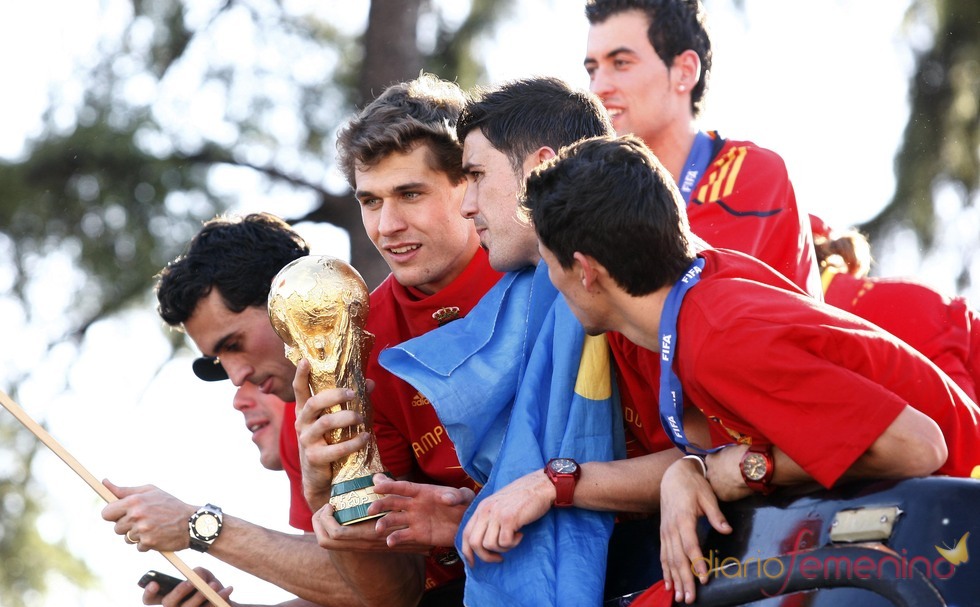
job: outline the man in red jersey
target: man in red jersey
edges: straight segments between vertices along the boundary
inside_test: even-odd
[[[702,108],[712,62],[712,52],[704,9],[699,0],[587,0],[586,13],[590,26],[584,65],[590,77],[590,89],[603,101],[617,133],[638,135],[669,171],[683,194],[692,231],[714,247],[739,250],[764,261],[807,292],[819,297],[820,291],[807,215],[800,211],[784,163],[776,153],[749,142],[725,140],[715,132],[701,132],[695,122]]]
[[[538,77],[512,81],[480,93],[465,109],[457,127],[469,186],[460,212],[473,220],[493,267],[507,273],[466,318],[381,353],[380,362],[430,398],[453,441],[465,471],[485,484],[456,527],[449,528],[467,561],[466,600],[468,604],[523,604],[546,605],[597,604],[602,600],[608,538],[613,526],[613,514],[577,509],[524,512],[540,523],[521,532],[522,544],[504,558],[483,551],[475,555],[467,539],[468,515],[479,510],[484,496],[494,502],[496,489],[529,472],[542,484],[535,488],[563,506],[572,492],[578,464],[584,471],[615,456],[621,443],[621,424],[612,407],[602,404],[613,397],[611,368],[605,338],[588,337],[548,280],[545,266],[540,261],[534,231],[519,212],[519,196],[527,173],[562,147],[586,137],[611,133],[611,127],[598,99],[555,78]],[[427,521],[424,516],[436,512],[434,493],[415,486],[414,504],[403,506],[419,515],[390,538],[398,542],[419,530],[426,533],[446,519]]]
[[[702,109],[712,63],[712,52],[704,8],[699,0],[587,0],[585,12],[590,24],[584,66],[590,77],[590,89],[602,100],[617,133],[638,135],[668,170],[683,194],[691,230],[714,247],[738,250],[762,260],[814,297],[822,297],[807,215],[799,207],[783,161],[777,154],[747,141],[733,141],[699,129],[696,120]],[[659,371],[658,355],[636,346],[612,331],[607,335],[615,359],[628,431],[627,448],[631,456],[659,451],[671,447],[665,435],[647,437],[634,401],[655,400]]]
[[[608,120],[594,96],[553,78],[528,78],[483,91],[467,105],[457,126],[468,185],[460,212],[473,221],[493,268],[507,272],[466,317],[379,354],[385,367],[408,379],[431,400],[456,448],[459,461],[469,475],[484,484],[478,496],[452,487],[383,481],[375,489],[389,496],[369,507],[368,512],[392,509],[378,524],[397,522],[399,529],[387,537],[393,546],[430,539],[434,532],[451,541],[463,520],[462,512],[447,517],[444,498],[456,496],[458,505],[471,505],[519,470],[533,469],[554,489],[544,472],[549,457],[579,458],[583,462],[612,457],[615,431],[611,406],[587,406],[581,401],[612,397],[610,364],[604,339],[587,338],[550,283],[538,256],[533,230],[517,213],[519,193],[526,173],[561,147],[582,138],[612,132]],[[612,515],[578,510],[550,516],[547,522],[528,534],[523,546],[538,547],[521,554],[511,553],[505,563],[470,563],[466,578],[467,604],[501,604],[513,597],[539,605],[571,604],[570,600],[593,603],[601,601],[605,541],[612,526]],[[591,544],[555,562],[541,554],[563,552],[557,546],[567,537],[590,537]],[[412,361],[412,369],[397,370],[383,361],[400,353]],[[552,342],[568,347],[558,359],[550,355]],[[296,386],[297,402],[303,402],[301,381]],[[571,437],[586,434],[590,440],[581,442]],[[508,424],[512,414],[522,418]],[[502,446],[520,443],[515,450]]]
[[[462,470],[451,441],[430,403],[417,390],[378,366],[379,352],[464,316],[501,276],[490,267],[473,225],[459,214],[467,184],[461,165],[462,148],[456,137],[455,124],[466,98],[456,85],[428,75],[390,87],[349,122],[338,137],[339,163],[360,204],[364,228],[393,272],[371,295],[366,330],[377,337],[364,374],[376,383],[371,398],[374,408],[373,426],[383,464],[396,478],[476,491],[477,484]],[[410,572],[417,555],[383,553],[392,518],[345,528],[334,522],[330,506],[318,511],[314,524],[321,546],[340,550],[333,559],[358,589],[365,603],[412,604],[418,598],[409,576],[393,575],[392,570],[403,567]],[[323,437],[331,428],[351,425],[351,411],[322,415],[323,411],[350,398],[342,389],[317,394],[298,414],[297,427],[304,457],[297,459],[294,451],[283,455],[295,489],[301,486],[306,499],[293,503],[294,523],[311,522],[307,502],[314,511],[326,505],[330,494],[330,462],[364,445],[365,436],[337,445],[328,445]],[[463,570],[454,551],[448,550],[426,559],[423,604],[461,604]],[[297,397],[307,389],[308,366],[301,363],[296,377]],[[429,551],[433,545],[415,545],[400,550]],[[440,543],[451,549],[451,536]],[[299,463],[303,474],[295,474]]]
[[[870,246],[866,238],[855,230],[836,233],[818,217],[810,215],[811,223],[820,268],[825,302],[870,321],[903,340],[927,357],[952,379],[976,402],[980,375],[980,315],[963,297],[951,297],[921,283],[906,278],[868,277],[871,260]]]
[[[669,467],[660,486],[665,584],[677,600],[694,601],[692,562],[703,566],[695,522],[703,514],[719,532],[731,532],[714,499],[733,500],[777,487],[816,483],[829,487],[847,478],[904,478],[935,473],[966,477],[980,460],[980,409],[944,374],[907,344],[865,321],[817,301],[758,260],[733,251],[698,248],[698,240],[689,229],[679,192],[666,170],[636,137],[597,138],[572,146],[528,178],[525,200],[552,280],[590,335],[616,329],[640,347],[658,351],[663,364],[658,411],[645,411],[644,429],[661,420],[677,447],[696,452],[711,446],[706,436],[686,422],[692,415],[729,438],[726,445],[696,462],[684,457]],[[608,470],[606,478],[593,478],[594,483],[616,482]],[[614,230],[617,225],[630,225],[628,232]]]

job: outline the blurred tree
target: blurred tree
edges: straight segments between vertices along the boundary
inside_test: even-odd
[[[41,511],[42,493],[31,473],[34,457],[41,446],[26,429],[3,418],[0,422],[0,444],[7,447],[0,462],[0,521],[0,563],[0,605],[7,607],[27,607],[37,603],[47,588],[47,575],[53,571],[62,575],[81,588],[91,586],[93,582],[92,574],[83,563],[72,556],[63,542],[51,543],[44,540],[39,532],[38,517]]]
[[[974,0],[919,0],[910,7],[908,20],[909,28],[920,28],[929,23],[929,39],[918,51],[915,70],[910,87],[910,115],[903,142],[895,161],[897,184],[892,200],[878,215],[861,226],[875,242],[886,239],[898,231],[911,229],[926,255],[937,248],[940,234],[961,221],[963,213],[977,213],[980,209],[977,200],[980,195],[980,4]],[[971,263],[980,245],[975,231],[953,244],[959,255],[958,289],[962,291],[978,281],[971,274]],[[937,199],[940,191],[956,202],[937,210]]]
[[[362,59],[348,64],[356,75],[348,97],[355,107],[363,107],[388,85],[416,77],[421,69],[458,83],[466,89],[476,84],[483,78],[483,68],[473,54],[474,42],[491,33],[493,24],[513,5],[513,0],[472,0],[468,14],[458,25],[450,24],[442,13],[434,11],[431,0],[372,0],[367,28],[362,38]],[[306,214],[288,219],[295,222],[302,221],[326,222],[347,229],[351,243],[351,262],[360,272],[372,289],[388,275],[388,268],[361,227],[359,209],[350,195],[337,196],[320,191],[318,205]],[[420,39],[405,33],[426,29]]]

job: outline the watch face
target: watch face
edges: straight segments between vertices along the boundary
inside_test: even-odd
[[[742,471],[746,478],[753,481],[759,481],[763,479],[767,472],[767,466],[765,457],[761,454],[757,453],[748,453],[744,458],[742,462]]]
[[[558,458],[550,461],[549,464],[551,470],[557,473],[574,473],[577,468],[577,463],[573,460],[565,458]]]
[[[194,523],[195,532],[202,538],[210,538],[216,535],[219,528],[218,519],[214,515],[205,513],[197,517]]]

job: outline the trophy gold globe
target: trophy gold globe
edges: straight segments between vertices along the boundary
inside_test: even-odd
[[[385,472],[381,462],[375,436],[371,431],[372,407],[367,394],[364,368],[375,337],[364,329],[369,310],[369,294],[363,279],[354,268],[342,260],[328,256],[306,256],[294,260],[281,269],[271,284],[268,302],[268,310],[273,327],[285,344],[285,355],[295,364],[304,358],[311,364],[310,385],[313,394],[336,387],[347,388],[355,393],[354,399],[329,411],[336,412],[344,408],[357,411],[364,420],[363,424],[331,431],[325,438],[331,444],[348,440],[365,431],[370,432],[370,440],[365,447],[333,463],[330,503],[333,507],[335,519],[344,526],[383,515],[367,516],[367,506],[381,497],[373,491],[372,475]]]

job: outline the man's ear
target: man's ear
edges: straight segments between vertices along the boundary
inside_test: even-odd
[[[701,74],[701,59],[695,51],[688,49],[676,56],[673,61],[671,68],[671,75],[672,85],[680,92],[689,92],[698,84]]]
[[[599,263],[593,258],[580,252],[576,252],[572,255],[575,262],[574,267],[578,273],[578,277],[584,289],[588,292],[592,292],[596,287],[599,274]]]
[[[548,146],[544,146],[540,148],[536,152],[539,164],[556,156],[557,154],[554,149]]]

